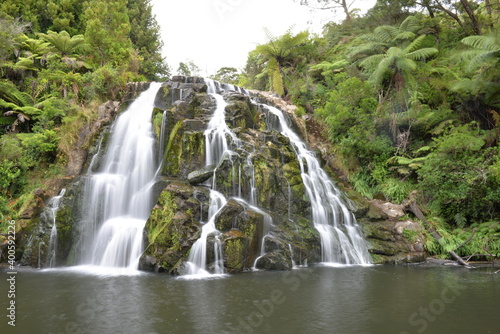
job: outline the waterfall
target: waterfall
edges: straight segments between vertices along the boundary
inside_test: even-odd
[[[338,264],[368,264],[372,262],[365,242],[353,215],[348,209],[341,199],[342,194],[328,177],[311,151],[307,149],[305,144],[289,126],[282,111],[272,106],[266,106],[270,113],[276,116],[279,120],[281,133],[289,139],[296,152],[301,171],[301,176],[311,203],[313,220],[314,224],[320,235],[323,263]]]
[[[212,270],[214,274],[224,274],[224,269],[222,255],[222,251],[218,237],[220,233],[215,226],[215,218],[216,214],[227,202],[226,198],[220,193],[214,190],[211,190],[210,195],[210,203],[208,217],[208,221],[202,227],[202,232],[200,237],[193,245],[190,252],[187,265],[188,265],[188,275],[192,275],[201,276],[201,277],[210,275],[207,265],[207,254],[208,238],[210,235],[214,236],[214,255],[215,261]]]
[[[47,255],[46,266],[51,268],[55,266],[56,262],[57,242],[57,229],[56,220],[57,212],[59,208],[61,199],[64,195],[66,190],[62,189],[59,194],[59,195],[52,197],[48,203],[48,207],[49,213],[52,219],[52,226],[50,235]]]
[[[154,138],[151,119],[155,96],[162,83],[151,83],[149,89],[141,94],[118,118],[111,128],[111,133],[98,172],[90,171],[86,178],[83,196],[83,206],[82,211],[85,216],[80,221],[80,239],[78,245],[80,253],[80,264],[88,264],[106,267],[124,267],[136,270],[142,249],[143,229],[152,209],[152,189],[154,182],[156,167],[154,148]]]
[[[209,275],[209,270],[215,274],[224,274],[221,243],[218,238],[220,233],[215,226],[215,215],[227,201],[225,197],[221,193],[216,191],[216,175],[217,171],[215,171],[211,192],[210,191],[211,201],[207,222],[203,223],[201,236],[192,246],[188,260],[188,275]],[[237,155],[229,146],[239,146],[240,141],[236,135],[228,126],[225,119],[225,109],[227,105],[222,95],[217,92],[222,89],[228,89],[238,91],[233,85],[221,87],[220,83],[210,79],[206,79],[207,91],[216,101],[216,108],[210,120],[204,133],[206,146],[206,166],[213,165],[218,166],[221,161],[227,156]],[[208,238],[214,236],[214,268],[208,268],[207,259],[207,254]],[[253,168],[250,157],[246,162],[246,168]],[[251,196],[253,203],[255,196],[255,190],[253,187]],[[241,191],[238,185],[238,190],[234,189],[234,192],[241,196]]]

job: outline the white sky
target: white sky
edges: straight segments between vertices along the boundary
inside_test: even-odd
[[[161,33],[164,44],[163,53],[172,70],[172,74],[176,74],[179,62],[191,60],[201,68],[203,76],[215,74],[218,69],[225,66],[241,69],[245,66],[248,53],[259,44],[267,43],[264,27],[268,28],[275,36],[283,35],[289,27],[294,26],[293,33],[308,29],[312,32],[320,33],[324,24],[332,19],[343,20],[342,11],[334,12],[322,10],[313,12],[308,8],[300,5],[293,0],[152,0],[153,12],[161,28]],[[370,8],[376,0],[356,0],[352,8]]]

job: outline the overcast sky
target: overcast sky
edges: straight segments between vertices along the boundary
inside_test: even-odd
[[[201,68],[203,76],[212,75],[220,68],[226,66],[230,67],[243,68],[246,62],[248,52],[254,49],[256,45],[266,43],[265,26],[276,36],[284,34],[292,25],[295,33],[307,29],[318,34],[324,24],[333,19],[341,20],[343,16],[340,10],[338,15],[330,11],[312,11],[308,8],[300,5],[293,0],[152,0],[154,14],[161,27],[161,33],[164,44],[163,54],[175,75],[179,62],[191,60]],[[352,8],[369,8],[374,4],[375,0],[357,0]]]

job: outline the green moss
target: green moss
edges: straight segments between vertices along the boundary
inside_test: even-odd
[[[226,262],[225,264],[229,269],[234,270],[240,271],[243,269],[245,257],[245,250],[244,239],[240,238],[232,239],[226,241],[224,250]]]
[[[176,138],[179,131],[183,127],[183,122],[179,120],[175,125],[172,130],[171,130],[163,159],[163,171],[162,171],[164,175],[177,175],[180,169],[180,161],[172,158],[172,157],[179,156],[180,152],[182,152],[181,147],[176,142],[177,138]]]
[[[154,113],[152,121],[154,133],[155,133],[157,139],[158,138],[159,139],[161,134],[161,130],[163,117],[162,111],[158,109],[154,109],[160,111],[161,112]]]
[[[167,231],[172,222],[177,206],[173,200],[173,196],[167,191],[162,191],[158,200],[158,208],[153,209],[151,214],[146,224],[147,237],[149,243],[148,248],[153,244],[161,245],[178,246],[179,238],[168,234]]]

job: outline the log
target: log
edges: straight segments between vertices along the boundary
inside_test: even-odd
[[[403,202],[403,209],[406,211],[412,212],[424,225],[433,237],[438,241],[443,237],[439,233],[426,219],[423,213],[419,207],[416,200],[417,196],[417,191],[413,191],[409,196],[409,198]],[[449,252],[452,257],[455,258],[457,262],[464,266],[468,268],[473,268],[465,262],[454,250]],[[460,245],[457,249],[463,246],[466,243]],[[469,242],[469,240],[465,242]]]

